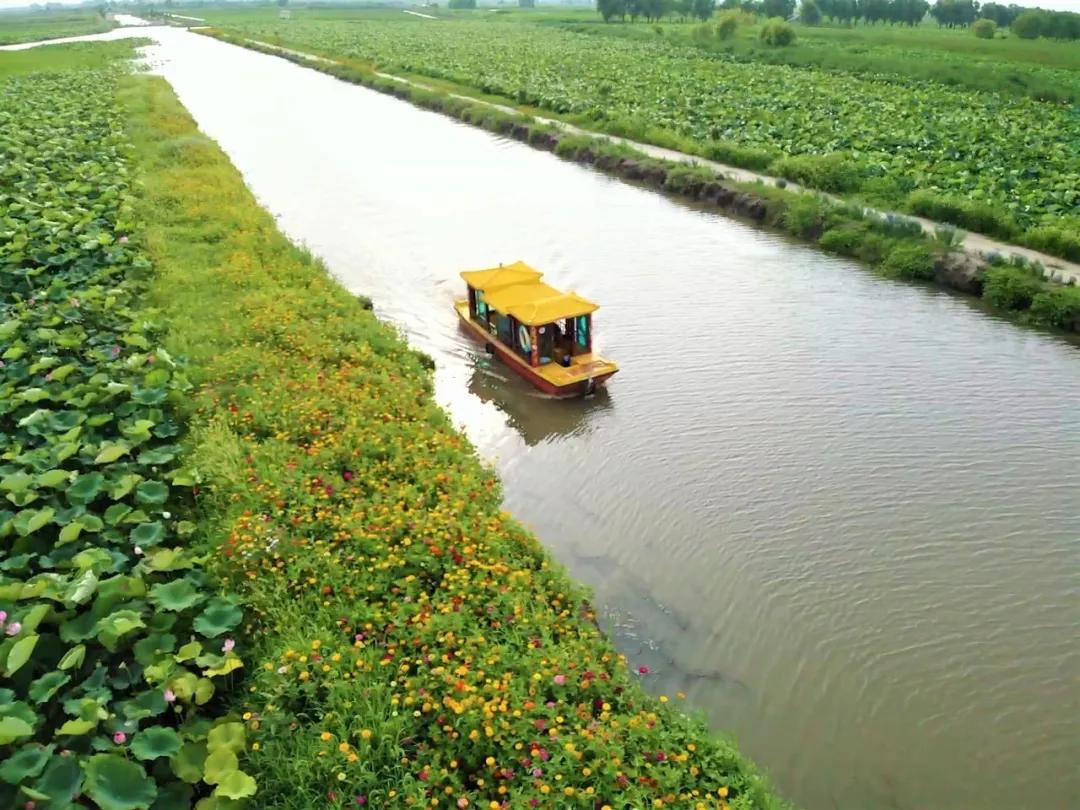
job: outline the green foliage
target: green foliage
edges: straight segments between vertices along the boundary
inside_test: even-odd
[[[760,32],[759,38],[768,45],[777,46],[786,46],[792,44],[796,38],[796,33],[794,27],[781,18],[775,17],[766,21]]]
[[[1015,237],[1019,230],[1015,222],[1004,212],[987,204],[941,195],[928,191],[916,191],[909,195],[906,202],[907,209],[912,213],[942,222],[952,224],[974,231],[1002,238],[1007,240]]]
[[[1080,288],[1070,287],[1047,286],[1032,298],[1029,313],[1033,322],[1058,329],[1080,332]]]
[[[972,31],[977,38],[984,39],[993,39],[996,33],[997,25],[993,20],[983,18],[975,21],[972,25]]]
[[[888,276],[907,280],[933,280],[935,271],[934,262],[934,256],[926,245],[921,243],[904,242],[893,247],[886,257],[882,265],[883,272]]]
[[[989,267],[985,274],[983,289],[983,297],[994,306],[1006,310],[1025,310],[1031,306],[1035,297],[1044,290],[1044,283],[1028,270],[1011,266]]]
[[[87,10],[52,10],[45,12],[36,12],[0,15],[0,45],[28,42],[64,37],[86,35],[108,31],[116,25],[109,21],[98,11]]]
[[[743,23],[744,15],[742,11],[734,9],[724,10],[719,16],[715,28],[716,36],[722,40],[727,40],[733,38],[737,32],[739,25]]]
[[[825,203],[812,195],[801,194],[796,195],[787,202],[782,217],[782,226],[789,232],[801,238],[814,238],[821,233],[823,226]]]
[[[779,159],[768,168],[775,174],[808,187],[829,192],[848,192],[858,189],[863,181],[857,168],[847,156],[840,154],[804,155]]]
[[[200,556],[184,543],[177,513],[188,508],[195,475],[178,461],[183,422],[176,405],[191,392],[186,365],[163,348],[161,327],[143,305],[150,264],[137,246],[143,222],[135,215],[130,151],[117,98],[118,70],[26,75],[8,79],[0,88],[0,165],[5,173],[0,200],[5,216],[0,262],[0,541],[5,545],[0,576],[0,658],[5,686],[0,691],[0,803],[7,807],[14,791],[64,808],[80,792],[102,809],[146,808],[178,786],[176,773],[165,763],[151,768],[150,759],[169,754],[176,740],[199,742],[211,730],[216,712],[206,706],[228,672],[243,665],[235,651],[218,654],[201,627],[200,603],[210,592]],[[179,656],[179,647],[206,642],[209,649],[198,656]]]
[[[1070,228],[1051,226],[1044,226],[1027,231],[1024,235],[1023,242],[1030,247],[1054,255],[1064,257],[1073,261],[1080,261],[1080,222],[1074,218]]]

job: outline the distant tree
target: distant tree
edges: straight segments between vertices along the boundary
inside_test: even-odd
[[[1073,40],[1080,39],[1080,14],[1069,12],[1045,12],[1041,32],[1043,36],[1065,40]]]
[[[627,7],[626,0],[597,0],[597,9],[605,22],[607,22],[617,17],[621,19],[625,18],[627,11]]]
[[[997,26],[993,19],[981,18],[972,23],[972,30],[976,37],[983,39],[993,39],[995,35]]]
[[[668,9],[669,13],[676,15],[683,21],[689,18],[693,15],[693,0],[673,0]]]
[[[989,2],[981,5],[978,15],[982,18],[993,20],[998,27],[1008,27],[1016,17],[1019,12],[1016,6],[1008,6],[995,2]]]
[[[535,0],[518,0],[518,4],[519,8],[530,8],[530,9],[535,7]]]
[[[703,21],[710,19],[716,11],[716,0],[692,0],[692,10],[693,16]]]
[[[977,15],[977,6],[974,0],[938,0],[930,10],[930,12],[940,26],[951,28],[959,26],[967,26],[975,20]]]
[[[794,15],[795,7],[795,0],[764,0],[761,4],[761,10],[764,15],[770,18],[774,18],[778,17],[786,20]]]
[[[891,0],[887,10],[887,18],[890,22],[912,26],[919,24],[925,17],[930,8],[930,4],[924,0]]]
[[[818,4],[815,0],[802,0],[799,13],[799,17],[801,22],[807,25],[817,25],[821,22],[822,16],[822,12]]]
[[[1037,10],[1031,10],[1018,15],[1014,20],[1010,26],[1013,33],[1017,36],[1024,39],[1037,39],[1042,32],[1044,12]]]

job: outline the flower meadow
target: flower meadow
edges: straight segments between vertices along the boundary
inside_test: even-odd
[[[190,389],[183,365],[166,351],[154,315],[143,306],[150,266],[138,247],[132,166],[116,92],[121,75],[111,70],[84,71],[55,74],[33,73],[0,83],[0,439],[0,807],[25,809],[94,806],[109,810],[190,807],[199,796],[203,810],[224,807],[255,792],[254,780],[239,768],[237,754],[245,748],[245,726],[224,716],[223,692],[243,665],[229,634],[243,619],[236,600],[210,588],[200,556],[187,546],[195,526],[179,516],[188,506],[193,478],[180,459],[183,428],[177,406]],[[110,54],[131,53],[131,46],[112,46]]]
[[[233,634],[247,674],[233,704],[250,742],[240,766],[258,782],[257,802],[271,807],[616,808],[672,807],[741,808],[781,806],[759,774],[735,748],[678,707],[678,697],[652,697],[643,686],[648,670],[632,672],[597,628],[586,595],[502,508],[499,483],[433,401],[430,362],[370,312],[370,305],[335,284],[322,265],[287,241],[253,199],[224,155],[201,134],[161,80],[139,78],[128,93],[133,135],[145,183],[139,214],[148,223],[143,240],[156,272],[151,297],[163,305],[172,355],[186,357],[193,387],[183,403],[190,428],[189,465],[199,480],[192,543],[216,548],[207,563],[220,587],[244,603],[245,621]]]

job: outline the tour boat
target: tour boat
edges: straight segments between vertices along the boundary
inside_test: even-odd
[[[509,265],[460,273],[468,287],[468,298],[456,301],[455,307],[466,329],[512,369],[542,391],[557,398],[591,394],[618,371],[617,365],[593,352],[592,315],[599,306],[573,292],[562,292],[541,281],[542,273],[519,261]]]

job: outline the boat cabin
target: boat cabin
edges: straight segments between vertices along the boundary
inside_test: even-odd
[[[494,338],[514,351],[533,368],[553,361],[569,367],[574,356],[592,353],[592,313],[599,307],[590,301],[574,293],[561,292],[540,280],[542,274],[521,262],[503,267],[461,273],[468,286],[470,317]]]

